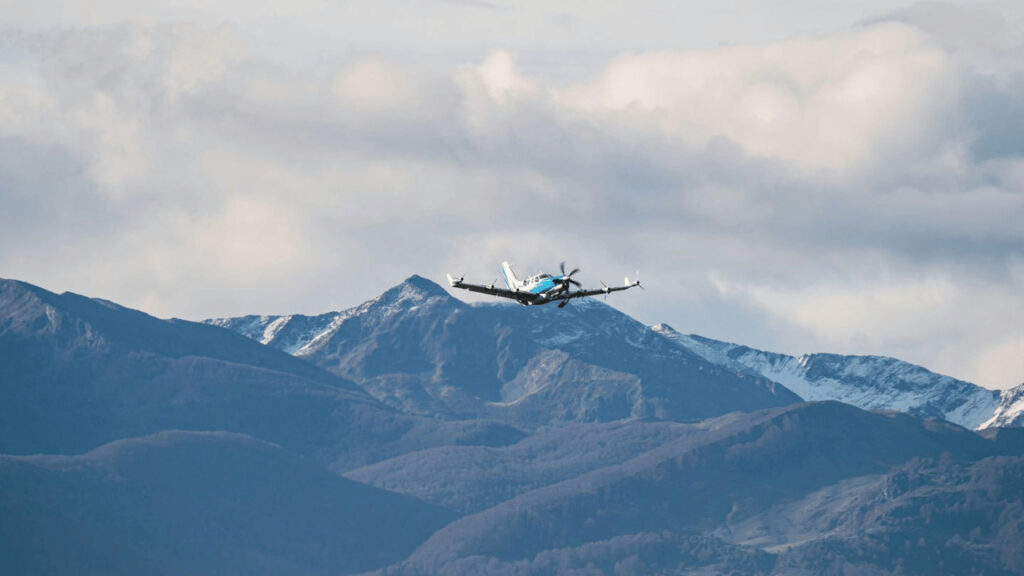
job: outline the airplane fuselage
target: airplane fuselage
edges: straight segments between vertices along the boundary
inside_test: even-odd
[[[568,275],[555,276],[545,273],[540,273],[524,280],[519,281],[507,262],[502,264],[507,287],[517,293],[526,293],[532,296],[516,299],[522,305],[539,305],[549,303],[560,299],[554,297],[568,291]]]
[[[564,307],[571,299],[606,294],[640,285],[638,281],[631,282],[626,278],[623,286],[615,287],[605,286],[601,289],[572,291],[571,286],[580,287],[580,283],[571,277],[579,271],[578,268],[566,273],[564,263],[561,266],[561,275],[556,276],[544,273],[540,273],[524,280],[519,279],[508,262],[502,262],[502,271],[508,289],[498,288],[493,283],[489,286],[465,283],[461,277],[457,279],[449,275],[448,279],[451,286],[475,292],[511,299],[523,305],[541,305],[558,301],[560,307]]]

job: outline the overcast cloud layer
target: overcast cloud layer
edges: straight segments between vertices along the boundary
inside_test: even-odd
[[[997,389],[1024,382],[1024,10],[1011,3],[780,2],[768,8],[760,3],[629,3],[376,2],[342,6],[312,0],[251,8],[250,3],[109,2],[0,4],[0,276],[114,300],[159,315],[196,319],[250,313],[322,312],[353,306],[416,272],[441,282],[446,271],[490,283],[505,258],[528,274],[568,260],[585,283],[615,282],[639,269],[648,291],[620,294],[612,303],[646,323],[668,322],[677,329],[776,351],[886,354]]]

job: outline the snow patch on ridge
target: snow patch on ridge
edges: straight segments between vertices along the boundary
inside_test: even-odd
[[[292,319],[292,316],[281,316],[267,324],[259,341],[263,344],[267,344],[273,340],[278,332]]]
[[[1016,426],[1024,426],[1024,383],[1016,387],[1002,391],[1000,397],[1000,403],[994,415],[981,426],[982,428]]]
[[[797,357],[762,351],[692,335],[682,335],[663,323],[652,327],[653,331],[711,362],[732,370],[739,370],[762,376],[782,385],[807,401],[835,400],[869,410],[890,410],[911,413],[926,417],[938,417],[971,429],[985,428],[997,420],[992,415],[1001,406],[997,392],[946,376],[933,373],[924,368],[892,358],[875,356],[844,356],[832,354],[810,354]],[[1024,392],[1018,413],[1024,410]]]

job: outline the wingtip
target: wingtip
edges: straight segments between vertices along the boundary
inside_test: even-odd
[[[635,280],[631,282],[628,277],[628,276],[624,278],[626,287],[638,287],[636,286],[642,287],[639,278],[639,272],[637,271],[635,276]]]

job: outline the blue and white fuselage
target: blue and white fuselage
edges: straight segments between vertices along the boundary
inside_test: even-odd
[[[527,290],[536,294],[543,294],[556,287],[561,287],[561,284],[556,283],[555,279],[549,275],[543,274],[527,281]],[[564,280],[564,277],[560,277],[559,280]]]
[[[508,261],[502,263],[502,270],[508,289],[514,292],[531,294],[537,296],[522,303],[528,304],[538,304],[546,302],[536,301],[542,299],[548,301],[557,293],[567,291],[569,286],[569,275],[554,276],[546,273],[539,273],[524,280],[519,280]]]
[[[579,271],[577,268],[566,274],[564,262],[561,266],[561,275],[539,273],[524,280],[519,279],[508,262],[502,262],[502,272],[508,289],[499,288],[493,285],[485,286],[465,283],[462,278],[456,279],[448,275],[450,286],[476,292],[512,299],[524,305],[539,305],[557,301],[560,307],[564,307],[571,299],[611,293],[640,285],[638,281],[630,282],[627,277],[623,286],[589,290],[572,290],[572,286],[580,287],[581,285],[571,277]]]

